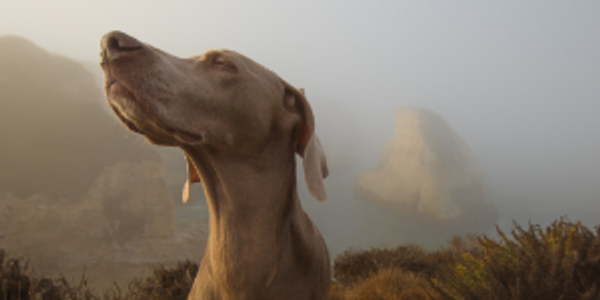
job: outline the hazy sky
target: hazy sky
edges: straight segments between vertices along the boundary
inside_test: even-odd
[[[404,105],[429,108],[441,114],[471,147],[484,169],[487,180],[500,204],[509,205],[519,202],[535,203],[541,210],[566,212],[575,220],[588,214],[600,215],[600,1],[594,1],[307,1],[80,1],[56,0],[50,1],[0,0],[0,35],[11,34],[22,36],[53,52],[81,60],[98,61],[100,36],[111,30],[121,30],[157,47],[179,56],[190,56],[214,48],[231,48],[244,54],[273,70],[292,84],[306,88],[317,117],[317,129],[333,132],[353,146],[367,167],[374,165],[383,146],[391,136],[395,109]]]

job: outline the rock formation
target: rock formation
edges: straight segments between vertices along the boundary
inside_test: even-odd
[[[495,224],[497,216],[484,180],[483,174],[468,146],[449,126],[441,116],[429,110],[413,108],[401,108],[397,111],[395,125],[395,134],[384,150],[378,167],[373,170],[363,172],[359,175],[356,185],[356,190],[362,197],[377,203],[407,218],[412,218],[423,224],[433,225],[446,228],[454,226],[467,227],[476,226],[480,229]]]

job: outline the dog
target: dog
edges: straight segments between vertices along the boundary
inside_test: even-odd
[[[184,203],[189,197],[189,185],[200,181],[206,193],[210,217],[208,242],[188,300],[269,300],[320,300],[327,299],[330,287],[330,262],[328,250],[321,235],[301,206],[297,192],[295,155],[302,157],[306,183],[314,198],[324,202],[327,197],[323,181],[328,175],[326,156],[315,131],[315,118],[303,91],[294,87],[266,68],[239,53],[229,50],[214,50],[188,58],[179,58],[144,43],[122,32],[112,31],[103,36],[101,43],[101,64],[105,78],[105,92],[108,102],[116,115],[130,130],[143,135],[151,144],[180,147],[187,158],[188,179],[183,188]]]

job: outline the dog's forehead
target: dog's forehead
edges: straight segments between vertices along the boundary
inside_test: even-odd
[[[203,62],[213,62],[217,60],[225,60],[235,65],[238,70],[244,73],[260,80],[262,85],[270,85],[278,90],[282,87],[281,79],[276,73],[262,65],[242,54],[233,50],[225,49],[211,49],[202,54],[191,57],[191,59]]]
[[[200,61],[214,61],[218,59],[224,59],[229,61],[233,63],[243,64],[247,68],[264,71],[271,73],[275,73],[274,72],[253,60],[242,54],[233,50],[225,49],[211,49],[202,54],[201,54],[189,58]]]

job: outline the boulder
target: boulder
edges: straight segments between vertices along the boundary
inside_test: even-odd
[[[422,224],[433,225],[440,228],[450,228],[454,226],[469,228],[477,227],[489,227],[497,222],[497,214],[493,206],[490,193],[484,181],[483,173],[468,145],[447,123],[441,116],[429,110],[405,107],[397,110],[394,135],[385,148],[379,164],[375,169],[362,172],[358,177],[355,187],[360,196],[378,204],[406,218],[412,219]]]

